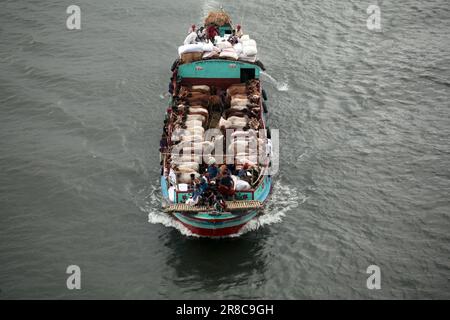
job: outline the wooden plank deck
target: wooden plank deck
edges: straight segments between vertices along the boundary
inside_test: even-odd
[[[164,211],[169,213],[172,212],[193,212],[191,213],[200,212],[206,212],[215,211],[214,207],[204,206],[191,206],[184,204],[172,204],[164,209]],[[259,209],[263,208],[263,202],[251,200],[252,201],[226,201],[227,208],[224,210],[229,211],[243,210],[254,209]]]

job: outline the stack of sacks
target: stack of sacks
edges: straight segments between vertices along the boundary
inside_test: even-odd
[[[251,39],[247,36],[247,37],[243,36],[242,38],[241,36],[240,42],[242,47],[242,51],[239,56],[239,60],[251,62],[256,62],[257,58],[257,45],[255,40]]]
[[[223,49],[220,54],[220,58],[224,58],[228,59],[237,60],[239,59],[239,55],[238,55],[233,47],[230,48],[224,49]]]
[[[228,41],[230,37],[230,35],[225,34],[224,37],[218,36],[215,37],[214,41],[215,43],[219,43],[224,41]]]
[[[227,41],[222,41],[220,42],[219,42],[215,45],[221,50],[228,49],[233,47],[231,43]]]
[[[243,47],[242,43],[238,42],[239,43],[236,43],[233,47],[238,55],[241,55],[243,52]]]
[[[200,44],[192,44],[184,45],[179,47],[178,51],[180,58],[182,64],[201,60],[203,56],[204,47],[203,44],[199,43]]]
[[[194,53],[203,52],[204,50],[204,45],[201,43],[197,43],[199,44],[190,44],[181,46],[178,48],[178,52],[180,56],[185,53]]]
[[[203,48],[202,46],[203,52],[210,52],[216,49],[218,49],[210,42],[206,43],[203,43]]]
[[[257,54],[257,48],[256,41],[252,39],[250,40],[245,41],[242,43],[243,49],[243,54],[249,57],[258,55]]]
[[[220,56],[220,50],[217,48],[212,51],[208,52],[205,52],[202,57],[202,59],[218,59]]]
[[[230,42],[226,41],[218,42],[216,46],[221,50],[219,57],[222,58],[228,59],[238,60],[239,56],[238,55],[234,49],[232,44]]]
[[[203,49],[204,53],[202,58],[205,59],[212,59],[219,58],[220,54],[220,49],[212,44],[213,43],[205,43]]]

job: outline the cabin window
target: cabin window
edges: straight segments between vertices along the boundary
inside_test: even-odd
[[[242,68],[241,67],[240,72],[241,83],[244,83],[250,80],[256,79],[255,78],[255,69],[253,68]]]

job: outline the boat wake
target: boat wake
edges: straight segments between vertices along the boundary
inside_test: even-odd
[[[286,82],[282,82],[278,81],[273,77],[269,74],[265,72],[261,72],[261,75],[264,75],[269,81],[278,91],[283,92],[290,90],[289,89],[289,84]]]
[[[274,189],[270,199],[265,209],[265,213],[247,223],[239,233],[234,235],[223,237],[224,238],[232,238],[239,237],[245,234],[259,229],[265,226],[276,224],[281,222],[287,213],[305,202],[308,198],[300,192],[290,186],[283,185],[278,181],[274,184]],[[148,214],[148,221],[152,224],[161,224],[167,227],[174,228],[186,236],[190,237],[201,238],[200,236],[194,234],[179,222],[163,212],[161,206],[162,200],[160,188],[152,185],[150,193],[145,198],[144,204],[139,208],[144,212]]]
[[[189,237],[199,237],[193,233],[179,222],[163,212],[162,207],[162,199],[160,187],[151,186],[151,190],[149,194],[145,198],[144,204],[140,206],[140,210],[148,214],[148,219],[149,223],[154,224],[161,224],[167,227],[175,228],[182,234]]]
[[[301,193],[291,186],[283,185],[278,181],[276,181],[271,197],[268,202],[264,214],[252,220],[244,226],[244,228],[236,235],[233,237],[238,237],[249,232],[256,231],[262,227],[282,222],[283,219],[288,212],[307,201],[308,197]]]

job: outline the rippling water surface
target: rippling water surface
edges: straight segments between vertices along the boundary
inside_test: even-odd
[[[216,241],[194,238],[163,215],[160,210],[158,145],[166,102],[159,97],[166,90],[172,62],[190,24],[200,22],[205,13],[220,6],[220,1],[164,1],[149,0],[75,1],[82,9],[82,31],[68,31],[65,26],[67,4],[60,1],[1,1],[0,26],[0,298],[151,298],[155,299],[172,298],[450,298],[450,202],[450,58],[450,6],[448,0],[377,1],[382,11],[381,32],[368,31],[366,9],[374,1],[226,1],[225,7],[258,42],[260,57],[268,69],[263,79],[270,98],[270,127],[281,129],[281,169],[266,215],[248,226],[240,237]],[[74,263],[82,269],[82,291],[67,291],[65,268]],[[377,264],[382,272],[382,290],[371,291],[366,288],[367,266]]]

